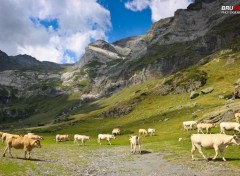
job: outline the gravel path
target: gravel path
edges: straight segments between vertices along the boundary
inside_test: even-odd
[[[96,149],[92,150],[87,147],[89,146],[70,146],[66,146],[64,151],[62,146],[57,146],[54,150],[50,151],[35,150],[33,154],[33,159],[30,161],[19,158],[18,159],[14,158],[13,159],[6,157],[1,162],[5,160],[12,161],[19,165],[32,165],[32,167],[28,167],[25,172],[18,172],[13,175],[54,175],[63,176],[67,175],[82,176],[151,176],[194,176],[231,175],[239,175],[239,170],[234,172],[224,166],[226,163],[221,161],[211,162],[207,162],[202,160],[196,161],[191,161],[190,154],[183,164],[183,159],[179,159],[172,157],[168,159],[163,158],[168,154],[157,153],[153,153],[150,151],[143,151],[143,154],[136,154],[134,155],[130,153],[129,147],[124,147],[104,146],[104,148]],[[22,157],[22,152],[17,155]]]

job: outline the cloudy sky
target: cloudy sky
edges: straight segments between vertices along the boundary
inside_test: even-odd
[[[1,0],[0,9],[0,49],[9,55],[26,54],[30,55],[42,61],[50,61],[60,63],[75,63],[84,54],[85,48],[89,43],[99,39],[105,40],[109,42],[113,42],[125,37],[139,35],[143,35],[149,28],[152,23],[157,21],[162,18],[173,16],[175,10],[181,8],[186,8],[191,0]]]

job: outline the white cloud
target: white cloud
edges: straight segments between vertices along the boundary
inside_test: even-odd
[[[0,49],[10,55],[23,54],[28,54],[42,61],[45,60],[52,61],[60,63],[65,62],[75,62],[77,58],[67,55],[65,51],[69,50],[79,57],[84,53],[84,50],[88,43],[94,40],[101,39],[107,39],[106,33],[111,27],[110,12],[100,5],[94,0],[40,0],[36,1],[28,0],[2,0],[0,8]],[[38,20],[50,20],[57,19],[60,27],[55,31],[53,26],[44,27]],[[31,19],[37,19],[34,24]]]
[[[131,0],[127,2],[126,1],[125,6],[126,8],[133,11],[141,11],[147,8],[150,8],[152,15],[151,17],[153,22],[157,21],[163,18],[169,17],[174,15],[174,12],[178,9],[183,9],[187,7],[190,3],[190,0]]]

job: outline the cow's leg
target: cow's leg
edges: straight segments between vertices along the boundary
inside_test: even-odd
[[[7,145],[4,151],[3,156],[4,157],[5,157],[6,151],[9,150],[9,146]]]
[[[195,160],[194,155],[194,151],[195,153],[196,148],[192,142],[191,156],[192,154],[192,160]]]
[[[220,151],[223,161],[227,161],[226,160],[224,157],[224,148],[220,148]]]
[[[133,153],[133,144],[131,142],[131,153]]]
[[[28,151],[28,159],[32,158],[31,157],[30,151]]]
[[[24,158],[26,158],[27,152],[25,149],[24,154]]]
[[[110,139],[109,138],[108,143],[111,145]]]
[[[136,146],[135,143],[133,147],[134,149],[133,148],[134,152],[133,152],[135,155],[136,151]]]
[[[139,152],[141,155],[141,145],[139,145]]]
[[[220,132],[221,134],[225,134],[225,132],[224,127],[222,127]]]
[[[11,147],[9,147],[8,150],[11,157],[13,158],[11,151]]]
[[[218,146],[214,146],[215,153],[215,157],[214,155],[213,160],[215,160],[218,155],[218,150],[219,150]]]
[[[200,129],[202,133],[203,135],[204,133],[202,129],[201,127]]]
[[[208,134],[209,130],[210,129],[206,128],[206,134]]]
[[[201,149],[201,146],[197,144],[197,145],[194,146],[199,150],[197,151],[201,154],[203,158],[207,160],[206,156],[204,155]]]

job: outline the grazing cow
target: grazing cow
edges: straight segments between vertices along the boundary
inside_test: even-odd
[[[141,155],[141,148],[140,137],[138,136],[131,136],[129,137],[131,148],[131,152],[135,154],[136,153],[136,149],[138,145],[139,152]]]
[[[33,148],[41,148],[41,145],[39,140],[29,139],[31,138],[25,137],[18,137],[10,136],[12,137],[7,137],[6,142],[7,145],[4,151],[3,156],[4,158],[7,150],[8,150],[11,157],[13,157],[11,153],[11,148],[20,149],[24,149],[25,152],[24,157],[25,159],[28,152],[28,159],[30,159],[30,152],[31,152]]]
[[[112,134],[116,136],[116,135],[120,135],[120,128],[115,128],[112,130]]]
[[[74,143],[78,143],[79,146],[78,140],[79,142],[81,140],[82,141],[82,145],[85,145],[86,140],[90,140],[90,136],[82,135],[75,134],[74,137]]]
[[[186,131],[191,130],[192,130],[195,125],[196,127],[197,123],[196,121],[185,121],[184,120],[183,125],[184,130],[188,130]]]
[[[200,133],[204,134],[202,130],[205,129],[206,129],[206,133],[209,133],[207,132],[211,133],[211,129],[215,127],[216,125],[217,124],[205,123],[199,123],[201,124],[197,124],[197,129],[198,133],[202,132]]]
[[[33,134],[27,133],[29,134],[23,136],[26,137],[37,140],[41,140],[45,139],[41,136]]]
[[[156,130],[152,128],[148,128],[148,134],[151,136],[155,135],[155,132]]]
[[[194,155],[194,153],[197,147],[199,153],[201,154],[204,159],[207,159],[203,153],[201,149],[202,148],[214,148],[215,152],[215,156],[213,157],[213,161],[218,155],[218,151],[220,151],[222,156],[223,161],[227,161],[226,160],[224,157],[224,152],[225,148],[229,145],[240,145],[240,141],[238,137],[235,135],[217,134],[192,134],[191,136],[192,148],[191,152],[192,156],[192,160],[195,160]]]
[[[239,111],[239,113],[235,113],[235,118],[237,123],[239,123],[240,113]]]
[[[3,144],[5,140],[6,142],[6,139],[13,136],[14,137],[20,137],[20,135],[18,135],[7,133],[3,133],[2,136],[2,142]]]
[[[236,122],[221,122],[220,125],[220,133],[225,134],[225,130],[232,130],[240,132],[240,128],[239,130],[240,126],[240,124]]]
[[[56,143],[65,141],[69,141],[69,135],[63,135],[57,134],[56,137]]]
[[[144,137],[148,134],[146,129],[139,129],[139,135],[142,136],[143,134]]]
[[[111,134],[99,134],[98,137],[98,144],[99,142],[101,146],[101,140],[106,139],[111,146],[110,140],[111,142],[111,139],[115,139],[115,136]]]

